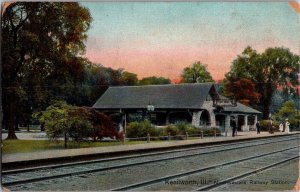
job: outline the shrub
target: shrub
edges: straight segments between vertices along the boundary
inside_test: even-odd
[[[176,128],[178,129],[180,133],[178,134],[185,134],[186,131],[187,133],[189,125],[184,121],[179,121],[175,123]]]
[[[283,122],[287,117],[290,124],[290,129],[297,129],[298,126],[299,128],[300,122],[300,111],[295,107],[295,103],[292,101],[286,101],[283,105],[279,110],[278,112],[274,114],[275,119],[280,122]]]
[[[268,131],[269,129],[269,120],[261,120],[260,123],[261,127],[261,131]],[[279,123],[275,121],[273,121],[274,131],[279,131]]]
[[[148,120],[144,120],[146,121],[136,122],[132,122],[127,125],[126,132],[126,137],[132,138],[141,137],[146,137],[149,132],[150,136],[159,136],[159,134],[161,131],[156,128],[152,125],[150,123]]]
[[[179,129],[173,124],[168,125],[165,129],[164,127],[164,130],[163,134],[165,134],[162,136],[165,136],[169,134],[172,136],[179,135],[180,133]]]
[[[198,128],[190,124],[188,124],[180,122],[181,123],[172,124],[168,125],[164,130],[163,135],[164,136],[168,135],[169,132],[171,136],[180,135],[185,135],[187,131],[188,135],[199,135],[201,134],[201,130],[203,131],[203,135],[208,136],[214,136],[214,130],[216,130],[217,135],[220,135],[221,133],[219,129],[217,128],[208,128],[204,129]]]

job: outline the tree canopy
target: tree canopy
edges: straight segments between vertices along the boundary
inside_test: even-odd
[[[138,81],[137,74],[132,73],[126,71],[122,72],[121,77],[121,78],[123,82],[123,84],[128,85],[126,86],[137,85],[138,83]]]
[[[181,76],[182,80],[182,83],[199,83],[210,82],[214,82],[214,81],[210,73],[208,72],[207,67],[207,66],[203,64],[199,61],[198,61],[194,63],[193,64],[191,67],[187,67],[183,69]]]
[[[85,49],[84,42],[87,36],[87,32],[90,26],[92,19],[88,10],[77,3],[65,2],[57,3],[59,2],[17,2],[9,5],[3,15],[2,20],[2,50],[1,55],[3,68],[2,73],[4,113],[7,115],[9,131],[8,138],[12,139],[16,138],[14,131],[14,123],[18,108],[22,95],[28,95],[26,99],[30,103],[28,107],[35,102],[38,106],[40,101],[48,102],[47,96],[53,94],[60,97],[65,97],[66,89],[74,89],[77,83],[82,80],[84,59],[78,56],[84,53]]]
[[[229,98],[235,99],[239,102],[245,105],[250,105],[250,103],[258,103],[261,96],[260,94],[255,91],[255,84],[250,80],[243,78],[233,78],[228,81],[225,81],[224,86],[224,96],[231,97]]]
[[[107,116],[95,110],[83,107],[78,107],[67,104],[65,101],[57,100],[59,101],[53,101],[51,105],[46,108],[46,110],[32,114],[37,119],[44,125],[48,138],[55,139],[59,138],[64,135],[65,147],[67,147],[68,138],[72,138],[76,142],[86,139],[93,138],[94,140],[98,139],[102,139],[104,137],[109,137],[119,139],[121,139],[121,135],[116,130],[111,119]]]
[[[299,84],[298,80],[299,68],[299,62],[300,60],[298,55],[292,53],[289,49],[281,47],[270,48],[266,49],[263,53],[259,53],[255,50],[248,46],[242,53],[243,54],[237,56],[237,58],[233,61],[230,72],[226,74],[226,79],[233,84],[232,80],[238,78],[242,78],[250,80],[255,84],[256,93],[257,92],[261,95],[259,104],[262,106],[264,118],[268,118],[269,114],[269,110],[273,93],[279,87],[277,86],[282,86],[284,92],[291,94],[296,94],[296,89]]]

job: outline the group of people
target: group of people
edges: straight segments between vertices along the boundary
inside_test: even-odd
[[[290,123],[289,123],[288,119],[284,119],[286,120],[280,124],[279,127],[279,131],[282,132],[288,133],[290,132],[290,128],[289,127]],[[237,127],[236,120],[234,116],[232,116],[230,120],[230,126],[232,129],[232,137],[235,137],[237,133]],[[274,134],[274,128],[273,121],[274,120],[270,119],[269,124],[269,132],[270,134]],[[260,134],[261,130],[261,128],[260,121],[257,121],[256,126],[257,134]]]
[[[282,133],[283,132],[289,133],[290,131],[290,126],[289,128],[290,124],[288,121],[288,119],[284,119],[286,120],[279,125],[279,129]]]
[[[282,132],[284,132],[289,133],[290,131],[290,127],[289,129],[290,122],[289,124],[288,119],[285,119],[285,121],[281,123],[280,123],[279,127],[279,131]],[[273,124],[273,120],[271,118],[269,121],[269,130],[268,130],[270,134],[274,134],[274,130],[275,128]],[[259,121],[257,121],[256,126],[257,134],[260,134],[261,128],[261,126]]]

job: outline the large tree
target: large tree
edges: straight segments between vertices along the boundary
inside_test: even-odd
[[[210,73],[208,72],[207,67],[207,66],[203,64],[199,61],[198,61],[194,63],[193,64],[191,67],[187,67],[183,69],[183,71],[181,75],[182,81],[184,83],[199,83],[210,82],[214,82],[214,81]]]
[[[280,86],[282,87],[284,92],[291,94],[296,94],[296,89],[299,84],[298,78],[299,72],[299,65],[300,57],[297,55],[292,53],[289,49],[281,47],[270,48],[266,49],[263,53],[259,53],[255,50],[248,46],[233,62],[231,67],[231,71],[226,74],[226,79],[230,81],[230,79],[239,78],[245,78],[250,80],[255,83],[256,87],[256,91],[261,95],[260,102],[263,112],[263,117],[268,119],[271,100],[273,95],[276,89]]]
[[[87,37],[86,33],[89,28],[92,19],[88,10],[77,3],[61,2],[62,3],[38,2],[17,2],[9,5],[2,17],[2,31],[1,54],[3,69],[2,74],[3,90],[4,112],[7,119],[9,132],[8,139],[16,139],[14,128],[15,116],[18,110],[18,104],[20,100],[22,92],[26,92],[30,100],[38,99],[43,100],[48,95],[50,90],[54,93],[60,90],[65,90],[74,86],[82,79],[83,69],[83,59],[77,56],[84,53],[85,48],[84,41]]]

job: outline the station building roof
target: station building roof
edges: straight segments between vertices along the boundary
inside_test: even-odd
[[[192,83],[190,84],[176,84],[158,85],[136,86],[121,86],[109,87],[106,91],[97,101],[92,108],[99,109],[146,109],[149,104],[153,105],[157,109],[203,109],[203,102],[212,98],[225,98],[218,94],[215,87],[213,83]],[[237,112],[252,113],[260,113],[260,112],[244,105],[238,103],[236,107],[224,107],[224,112],[233,111]]]

